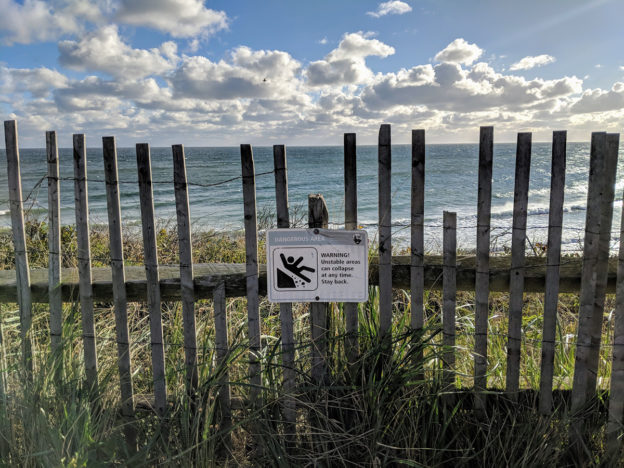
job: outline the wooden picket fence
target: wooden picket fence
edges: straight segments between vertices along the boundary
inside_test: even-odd
[[[490,227],[493,155],[493,127],[481,127],[479,145],[477,238],[475,260],[456,261],[456,213],[443,213],[443,256],[424,256],[424,234],[425,130],[412,131],[411,226],[410,256],[392,257],[391,170],[391,126],[382,124],[379,134],[379,206],[378,259],[370,264],[370,282],[379,286],[379,337],[384,340],[391,334],[393,288],[410,289],[412,331],[417,333],[425,327],[423,297],[426,288],[442,286],[443,357],[444,381],[449,392],[454,390],[456,291],[475,291],[474,408],[478,412],[486,412],[487,382],[488,297],[491,291],[509,291],[508,357],[505,395],[513,402],[519,395],[523,294],[528,291],[544,291],[544,306],[539,413],[547,415],[553,411],[553,371],[558,298],[559,292],[581,291],[571,412],[580,412],[595,395],[605,296],[607,292],[616,292],[611,390],[608,402],[608,434],[612,449],[619,449],[624,407],[624,249],[621,244],[616,273],[609,269],[609,251],[619,139],[619,134],[592,133],[583,258],[561,266],[561,245],[566,164],[566,131],[553,132],[547,258],[525,258],[529,172],[531,160],[531,133],[519,133],[517,141],[511,258],[490,257]],[[246,254],[246,265],[193,265],[188,186],[183,145],[172,146],[175,195],[180,257],[179,269],[158,266],[149,144],[136,144],[145,267],[124,267],[122,227],[115,137],[103,137],[102,144],[106,187],[111,258],[110,268],[91,268],[85,135],[73,135],[74,186],[78,256],[78,270],[61,270],[59,171],[56,132],[46,132],[48,176],[49,271],[30,271],[25,236],[17,125],[15,121],[4,122],[11,218],[16,264],[15,272],[0,273],[0,300],[19,302],[23,361],[26,369],[33,369],[30,338],[32,302],[49,302],[52,353],[61,353],[62,302],[79,299],[81,309],[86,385],[93,396],[98,393],[98,367],[93,310],[95,300],[114,299],[122,414],[131,419],[135,412],[130,359],[127,302],[139,300],[148,301],[153,371],[153,411],[165,418],[167,405],[161,301],[173,299],[182,300],[186,383],[191,397],[198,385],[195,300],[213,298],[217,359],[222,363],[228,355],[226,297],[246,295],[248,316],[250,408],[262,406],[261,327],[258,298],[266,291],[266,271],[259,264],[254,158],[251,145],[240,145]],[[295,362],[292,304],[280,304],[281,344],[283,375],[282,413],[289,435],[296,433]],[[311,380],[321,386],[327,381],[327,304],[313,303],[310,307],[312,361]],[[345,229],[357,229],[356,135],[344,134]],[[274,146],[277,228],[290,228],[286,150],[282,144]],[[357,304],[345,304],[345,355],[352,364],[359,356]],[[309,228],[327,228],[329,220],[323,196],[309,195]],[[222,377],[218,400],[223,410],[221,425],[227,429],[231,424],[230,392],[227,373]],[[573,436],[583,438],[581,418],[572,428]],[[619,241],[624,242],[624,223]]]

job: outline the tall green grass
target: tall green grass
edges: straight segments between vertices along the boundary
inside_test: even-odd
[[[310,379],[309,315],[306,305],[294,306],[297,378],[297,437],[293,442],[286,439],[280,409],[284,396],[282,388],[279,311],[277,305],[262,301],[262,406],[257,408],[235,405],[232,430],[224,434],[217,399],[221,378],[227,366],[233,399],[244,403],[248,394],[248,344],[245,298],[227,300],[230,349],[226,365],[216,365],[212,301],[198,301],[196,308],[200,386],[195,404],[190,403],[185,387],[181,304],[173,302],[163,304],[167,381],[170,400],[166,419],[160,419],[147,408],[152,384],[148,314],[142,304],[132,304],[129,311],[133,386],[139,407],[135,420],[124,419],[119,410],[119,383],[112,304],[96,303],[96,324],[100,387],[96,405],[90,404],[84,383],[80,312],[76,304],[65,304],[62,361],[50,355],[47,305],[35,305],[33,321],[34,372],[31,383],[20,367],[19,315],[16,304],[1,304],[0,376],[4,392],[0,397],[0,464],[15,466],[195,466],[519,466],[574,465],[579,462],[568,454],[568,428],[572,417],[562,401],[551,418],[540,418],[529,400],[516,405],[493,395],[486,415],[478,418],[472,410],[472,386],[474,330],[474,296],[468,292],[457,294],[456,392],[450,392],[441,385],[440,294],[430,290],[425,296],[427,324],[424,334],[416,336],[408,332],[410,309],[408,292],[395,290],[391,359],[381,360],[383,350],[378,335],[379,310],[377,288],[370,288],[370,301],[359,306],[361,358],[353,365],[346,364],[342,305],[331,304],[327,385],[317,386]],[[542,295],[528,294],[524,304],[521,388],[537,390],[539,383]],[[563,294],[560,301],[554,386],[558,389],[570,389],[573,372],[578,297]],[[490,388],[504,388],[508,295],[491,294],[488,347]],[[236,261],[245,258],[240,238],[207,233],[196,236],[195,261]],[[589,464],[615,463],[604,455],[605,416],[594,401],[587,424],[589,436],[586,448]],[[162,263],[175,263],[177,240],[169,229],[158,233]],[[92,238],[100,263],[107,263],[106,235],[96,229]],[[606,389],[610,373],[610,348],[607,344],[601,355],[600,385]],[[141,263],[140,242],[128,237],[126,252],[129,262]],[[34,249],[45,246],[45,226],[40,225],[28,239]],[[66,228],[64,252],[72,252],[72,231]],[[604,343],[610,343],[611,318],[605,320]],[[136,445],[129,446],[126,437],[129,429],[136,434]],[[62,381],[54,381],[55,370],[63,362]],[[34,257],[34,266],[45,266],[46,256]],[[10,267],[10,252],[5,253],[4,267]],[[425,362],[414,359],[424,348]],[[613,300],[609,297],[606,310],[613,310]],[[72,265],[72,254],[67,254],[65,264]],[[224,444],[229,434],[233,445]]]

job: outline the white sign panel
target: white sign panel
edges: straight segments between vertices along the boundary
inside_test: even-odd
[[[366,231],[356,230],[352,231],[321,229],[278,229],[267,231],[267,285],[269,301],[274,302],[364,302],[368,300],[368,237]]]

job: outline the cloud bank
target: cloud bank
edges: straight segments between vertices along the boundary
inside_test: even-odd
[[[18,118],[21,132],[37,147],[45,130],[55,129],[64,134],[84,132],[90,135],[116,134],[126,144],[141,140],[160,145],[175,142],[198,145],[230,145],[248,141],[311,144],[339,144],[343,132],[356,131],[364,136],[360,143],[373,143],[380,123],[392,123],[396,142],[408,141],[410,128],[427,128],[429,142],[474,141],[478,125],[497,125],[497,139],[512,140],[517,131],[535,131],[537,139],[548,139],[550,130],[568,128],[570,139],[587,139],[591,130],[619,131],[624,123],[624,82],[613,83],[610,89],[588,89],[578,76],[528,79],[515,73],[555,61],[550,55],[526,57],[506,69],[484,60],[485,52],[479,45],[459,37],[433,53],[430,63],[415,63],[412,67],[379,71],[370,66],[395,54],[395,47],[371,33],[359,31],[344,34],[334,49],[322,56],[303,62],[284,50],[258,50],[242,45],[234,47],[223,58],[214,58],[179,49],[175,39],[165,40],[151,48],[132,47],[120,26],[104,22],[84,31],[75,23],[50,23],[48,28],[25,35],[23,22],[2,29],[4,41],[25,42],[59,34],[71,34],[57,41],[59,68],[41,67],[29,69],[0,66],[0,103],[6,118]],[[198,0],[158,0],[150,15],[139,17],[139,2],[98,3],[98,11],[127,23],[135,21],[167,33],[172,38],[181,37],[177,25],[187,22],[199,36],[227,27],[228,17],[208,9]],[[35,24],[64,10],[68,3],[43,5],[35,0],[28,0],[18,6],[3,0],[9,11],[24,20],[26,12],[37,12],[27,20]]]

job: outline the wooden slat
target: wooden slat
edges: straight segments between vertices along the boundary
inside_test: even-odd
[[[327,354],[330,323],[330,316],[328,303],[315,302],[310,304],[311,342],[311,378],[314,383],[319,384],[325,384],[327,381]],[[308,220],[309,228],[327,228],[329,219],[327,207],[324,199],[321,194],[310,194],[308,197]]]
[[[491,200],[493,155],[493,127],[481,127],[480,132],[479,159],[478,192],[477,221],[476,275],[475,288],[475,342],[474,369],[476,397],[475,408],[480,411],[485,409],[485,396],[481,392],[487,388],[487,335],[489,308],[488,304],[489,294],[489,265]]]
[[[84,134],[73,134],[73,141],[75,207],[77,242],[77,257],[78,263],[80,304],[82,320],[86,381],[87,387],[95,396],[98,386],[96,344],[91,268],[91,258],[89,231],[89,220],[86,149]]]
[[[229,350],[228,337],[227,314],[225,296],[225,285],[222,283],[215,288],[213,298],[214,310],[215,340],[217,360],[217,366],[220,368],[221,374],[219,381],[218,403],[221,414],[220,429],[223,435],[223,439],[226,450],[230,449],[232,444],[231,435],[232,418],[231,413],[231,397],[229,381],[228,361]]]
[[[605,176],[603,182],[601,206],[601,221],[598,251],[598,258],[596,266],[596,287],[590,333],[591,345],[588,359],[587,396],[588,400],[594,396],[596,389],[604,315],[604,310],[609,257],[615,188],[619,142],[619,134],[607,134],[607,149],[605,165]]]
[[[443,337],[442,341],[443,349],[443,378],[444,388],[449,391],[454,389],[455,349],[456,321],[455,317],[456,311],[456,273],[457,269],[456,260],[457,245],[456,240],[456,213],[443,211],[443,249],[444,255],[443,278]]]
[[[246,287],[250,351],[249,375],[250,381],[250,400],[254,406],[260,405],[261,373],[260,353],[261,347],[261,332],[259,312],[259,283],[257,229],[256,193],[254,160],[251,145],[241,144],[242,186],[243,190],[246,260]]]
[[[14,119],[4,122],[9,198],[12,233],[15,255],[17,286],[17,301],[19,305],[20,317],[20,335],[22,347],[22,355],[24,367],[31,376],[33,367],[32,358],[31,332],[32,316],[32,301],[30,287],[30,272],[29,268],[24,225],[22,192],[17,123]]]
[[[46,150],[48,170],[48,241],[49,259],[48,274],[49,284],[48,288],[49,292],[50,329],[51,351],[55,361],[55,378],[58,383],[62,377],[63,368],[62,355],[62,308],[61,285],[61,258],[60,203],[57,136],[55,131],[47,131],[46,136]]]
[[[508,335],[507,352],[506,390],[514,400],[517,400],[517,394],[519,387],[521,341],[525,264],[525,247],[529,185],[531,154],[531,133],[519,133],[517,137],[517,143],[512,236],[512,260],[510,277]]]
[[[624,216],[621,216],[620,235],[618,262],[616,296],[616,302],[614,314],[614,328],[611,377],[610,384],[607,433],[608,451],[616,459],[621,450],[623,432],[624,400]],[[624,214],[624,200],[622,201],[622,209]]]
[[[287,440],[291,444],[296,432],[296,404],[292,395],[295,390],[295,349],[292,303],[280,303],[280,317],[283,375],[283,390],[284,396],[282,410],[285,423],[285,432]],[[275,179],[277,228],[290,228],[289,212],[287,158],[284,145],[275,145],[273,148]]]
[[[177,222],[180,263],[180,276],[183,317],[183,326],[186,378],[187,388],[189,395],[194,396],[198,385],[197,362],[197,345],[195,315],[195,308],[192,253],[191,226],[185,157],[183,145],[172,145]]]
[[[344,175],[345,197],[345,230],[351,230],[358,229],[357,211],[357,166],[356,133],[344,133]],[[359,354],[359,330],[358,307],[358,303],[345,303],[344,308],[346,333],[345,342],[345,353],[349,364],[353,364],[357,361]]]
[[[412,130],[411,210],[411,310],[411,327],[415,330],[421,330],[424,325],[424,307],[423,303],[424,287],[424,224],[425,172],[425,130]]]
[[[136,144],[136,151],[142,226],[144,250],[144,261],[147,283],[147,298],[150,321],[151,349],[155,404],[154,408],[157,414],[162,417],[166,412],[167,395],[161,305],[156,237],[154,214],[150,149],[148,144]]]
[[[603,186],[607,145],[605,132],[596,132],[592,134],[587,204],[585,233],[581,290],[575,364],[571,401],[572,411],[577,411],[585,404],[588,380],[588,361],[591,342],[591,318],[593,313],[596,288],[596,272],[601,226],[601,194]],[[571,429],[577,432],[575,436],[580,436],[578,424]]]
[[[391,333],[392,317],[392,253],[391,224],[392,220],[391,211],[391,127],[387,124],[382,124],[379,131],[378,148],[378,167],[379,199],[378,203],[379,217],[379,284],[379,328],[380,338],[385,339]]]
[[[106,189],[111,265],[112,292],[114,303],[118,364],[120,380],[121,404],[122,415],[130,421],[125,427],[126,440],[131,448],[136,446],[136,432],[132,422],[135,412],[132,381],[131,358],[128,321],[126,288],[125,281],[122,226],[118,177],[116,142],[114,137],[102,137],[103,158]]]
[[[553,135],[550,196],[548,229],[547,260],[545,283],[543,333],[542,343],[539,403],[539,410],[542,415],[549,415],[552,410],[553,399],[552,393],[557,315],[558,298],[560,286],[560,272],[561,248],[566,162],[566,131],[554,131]]]

